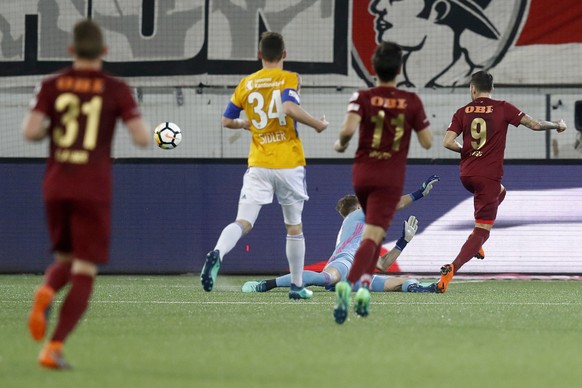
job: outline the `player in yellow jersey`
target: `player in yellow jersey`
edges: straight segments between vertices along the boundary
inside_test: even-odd
[[[248,130],[253,134],[247,163],[249,167],[245,174],[239,200],[238,212],[235,221],[224,228],[213,250],[207,254],[201,273],[201,282],[205,291],[212,291],[221,262],[226,254],[232,250],[240,238],[251,230],[262,206],[271,203],[275,193],[282,208],[287,233],[286,252],[291,274],[291,287],[289,293],[290,299],[310,299],[313,292],[303,287],[303,276],[305,245],[301,219],[304,201],[308,200],[305,181],[305,156],[297,128],[297,122],[307,125],[321,133],[329,125],[324,117],[316,119],[300,107],[300,79],[299,74],[283,70],[283,64],[286,54],[283,37],[279,33],[267,32],[261,36],[258,53],[263,66],[261,70],[242,79],[234,92],[221,120],[223,127]],[[239,118],[244,109],[247,119]]]

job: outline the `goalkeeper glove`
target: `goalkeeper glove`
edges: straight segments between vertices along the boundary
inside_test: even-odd
[[[418,229],[418,221],[415,216],[410,216],[404,223],[403,228],[402,235],[396,243],[396,249],[402,251],[406,246],[412,239],[416,233]]]
[[[423,182],[420,189],[416,191],[409,194],[411,197],[413,201],[415,201],[424,197],[428,195],[432,188],[434,183],[440,181],[440,177],[436,175],[432,175]]]

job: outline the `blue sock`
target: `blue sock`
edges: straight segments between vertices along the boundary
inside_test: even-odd
[[[326,286],[331,283],[331,279],[330,275],[326,272],[303,271],[303,276],[304,286]]]
[[[329,274],[325,272],[303,271],[303,286],[326,286],[331,283],[331,279]],[[291,278],[290,274],[289,274],[275,278],[277,287],[291,287]]]
[[[388,280],[388,276],[378,275],[374,275],[373,278],[370,288],[370,291],[375,292],[384,292],[384,288],[385,282]]]
[[[286,275],[278,277],[275,279],[277,287],[290,287],[291,283],[291,275],[289,274]]]

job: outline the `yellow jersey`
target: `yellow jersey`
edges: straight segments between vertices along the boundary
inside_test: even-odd
[[[225,118],[236,119],[240,114],[243,109],[251,125],[252,141],[250,145],[248,160],[249,167],[277,168],[293,168],[306,165],[303,147],[297,129],[297,123],[291,118],[286,116],[283,110],[283,102],[290,101],[300,105],[299,91],[300,87],[300,79],[298,73],[278,69],[263,69],[243,78],[235,90],[228,106],[224,113]]]

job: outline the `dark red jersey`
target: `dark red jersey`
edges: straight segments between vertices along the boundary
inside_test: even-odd
[[[49,118],[48,134],[50,139],[50,153],[44,183],[45,199],[73,199],[97,201],[111,201],[111,146],[116,122],[119,117],[125,122],[140,116],[136,103],[128,86],[123,82],[100,71],[88,70],[76,70],[69,68],[43,81],[37,94],[32,103],[32,110],[41,112]]]
[[[508,125],[519,126],[522,117],[526,115],[513,105],[505,101],[501,101],[488,98],[480,97],[458,110],[454,115],[448,130],[459,134],[463,133],[463,145],[461,153],[460,176],[481,176],[496,180],[501,180],[503,173],[503,163]]]
[[[421,101],[415,93],[409,92],[393,87],[376,87],[359,91],[351,97],[348,107],[348,112],[358,114],[361,118],[358,148],[356,152],[354,168],[354,185],[389,186],[402,187],[404,180],[406,164],[412,130],[419,131],[428,127],[429,123]]]

